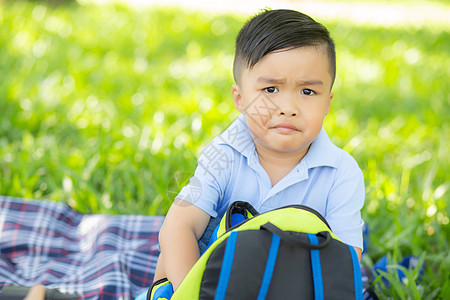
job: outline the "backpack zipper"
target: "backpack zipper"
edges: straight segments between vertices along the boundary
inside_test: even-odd
[[[319,212],[312,208],[304,205],[294,204],[293,205],[289,205],[281,207],[268,211],[269,212],[274,211],[285,208],[294,208],[301,209],[314,214],[315,215],[323,222],[327,225],[331,232],[332,230],[330,226],[326,220]],[[265,213],[258,213],[260,214],[256,215],[252,218],[247,219],[244,221],[234,226],[229,228],[226,232],[233,230],[239,227],[247,222],[252,219]]]

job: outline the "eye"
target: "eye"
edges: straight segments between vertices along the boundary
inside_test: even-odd
[[[264,91],[268,93],[274,93],[278,92],[278,89],[275,87],[266,87],[268,88],[264,88]]]
[[[301,94],[309,96],[315,95],[316,94],[313,90],[309,89],[303,89],[301,92]]]

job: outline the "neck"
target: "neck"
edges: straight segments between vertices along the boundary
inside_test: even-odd
[[[263,167],[269,176],[273,187],[277,183],[291,171],[296,166],[297,166],[309,150],[309,147],[292,153],[283,153],[272,151],[272,150],[256,146],[256,149],[261,166]]]

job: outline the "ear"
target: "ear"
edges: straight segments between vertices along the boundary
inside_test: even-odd
[[[331,108],[331,103],[333,96],[334,98],[334,94],[331,90],[330,95],[328,100],[327,107],[325,113],[326,116],[329,112]]]
[[[233,97],[234,105],[239,112],[243,113],[243,102],[241,90],[239,86],[240,85],[234,84],[231,89]]]

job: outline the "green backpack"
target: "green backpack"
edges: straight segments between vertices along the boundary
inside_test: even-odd
[[[235,202],[230,207],[213,234],[213,241],[188,274],[171,298],[172,300],[201,299],[229,300],[268,299],[362,299],[362,279],[358,258],[354,248],[340,241],[332,232],[325,219],[317,212],[309,207],[298,205],[284,207],[260,214],[247,202]]]

